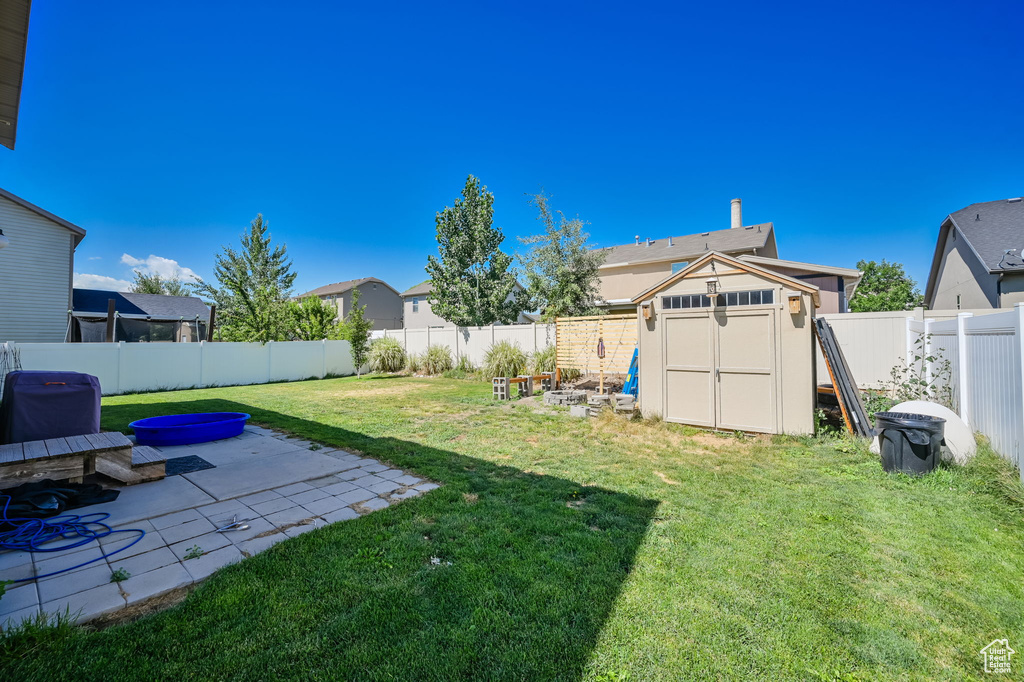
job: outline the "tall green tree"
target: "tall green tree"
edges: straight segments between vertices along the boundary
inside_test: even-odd
[[[291,337],[298,340],[321,340],[329,338],[337,333],[337,308],[325,302],[317,296],[308,296],[299,302],[290,301],[288,305],[288,313]]]
[[[548,197],[541,193],[534,196],[529,202],[538,208],[538,219],[543,225],[543,233],[519,239],[522,244],[530,247],[527,253],[518,256],[524,267],[531,308],[539,310],[543,321],[549,322],[558,317],[598,314],[600,310],[594,305],[599,296],[599,269],[605,258],[604,252],[592,249],[588,244],[589,235],[583,230],[585,223],[580,218],[567,219],[561,211],[551,211]]]
[[[862,272],[862,277],[856,291],[849,304],[850,312],[902,311],[923,305],[923,296],[918,289],[916,281],[906,274],[903,265],[895,262],[891,263],[884,259],[880,262],[860,260],[857,264],[857,269]]]
[[[481,326],[499,322],[507,324],[515,322],[528,303],[525,291],[518,290],[515,270],[510,268],[513,258],[499,249],[505,238],[500,228],[493,227],[494,196],[483,187],[478,179],[470,175],[459,199],[436,215],[436,230],[439,255],[428,257],[427,271],[431,278],[432,290],[427,299],[434,313],[457,326]]]
[[[205,282],[195,288],[197,292],[216,303],[218,324],[216,334],[219,340],[257,342],[286,340],[290,338],[288,304],[296,273],[292,272],[285,245],[272,246],[268,223],[259,213],[240,238],[241,249],[224,246],[215,259],[214,274],[219,287]]]
[[[156,294],[176,296],[190,296],[192,286],[178,278],[163,278],[158,273],[148,274],[136,270],[131,289],[132,293]]]
[[[351,309],[339,326],[339,337],[349,342],[351,355],[357,371],[357,377],[361,375],[361,368],[366,364],[369,347],[369,336],[373,325],[372,321],[365,319],[365,305],[359,307],[360,291],[356,287],[352,292],[351,303]]]

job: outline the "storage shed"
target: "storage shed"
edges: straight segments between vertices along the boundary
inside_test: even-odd
[[[631,299],[638,307],[639,405],[644,416],[661,415],[666,421],[734,431],[801,434],[813,433],[815,400],[815,357],[812,319],[819,304],[818,287],[717,252],[709,252],[683,269]]]

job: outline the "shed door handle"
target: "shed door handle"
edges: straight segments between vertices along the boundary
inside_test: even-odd
[[[720,380],[720,368],[716,367],[715,372],[715,374],[716,380]]]

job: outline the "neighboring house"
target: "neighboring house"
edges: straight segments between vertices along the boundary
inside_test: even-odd
[[[337,308],[339,321],[351,311],[353,291],[359,289],[359,306],[365,306],[365,318],[373,323],[372,329],[402,329],[402,297],[395,289],[382,280],[371,277],[366,277],[322,286],[296,297],[298,301],[312,295]]]
[[[773,223],[764,223],[748,226],[742,226],[741,199],[732,199],[731,228],[656,240],[635,238],[635,243],[604,248],[605,260],[600,269],[600,306],[612,310],[631,311],[635,306],[630,300],[639,293],[659,283],[711,251],[742,259],[793,278],[804,280],[821,290],[821,305],[817,313],[844,312],[862,275],[857,270],[789,261],[779,259]]]
[[[113,341],[140,342],[194,342],[206,339],[211,309],[197,297],[133,293],[74,288],[73,293],[72,319],[68,327],[68,342],[106,342],[107,318],[109,302],[114,300],[116,316]]]
[[[34,205],[4,190],[0,189],[0,263],[0,342],[61,342],[65,341],[71,304],[74,251],[85,235],[85,230]]]
[[[972,204],[947,216],[941,224],[925,293],[925,306],[930,309],[968,309],[1009,308],[1024,300],[1024,261],[1021,254],[1024,249],[1024,202],[1020,197]]]
[[[401,294],[403,302],[403,312],[404,328],[411,329],[429,327],[441,327],[453,325],[437,315],[432,310],[427,298],[432,291],[431,281],[427,280],[407,290]],[[521,313],[516,321],[517,324],[527,324],[535,320],[528,313]],[[515,291],[520,291],[524,288],[517,283]]]

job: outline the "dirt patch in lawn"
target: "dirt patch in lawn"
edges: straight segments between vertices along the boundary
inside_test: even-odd
[[[347,390],[339,390],[327,392],[322,395],[343,399],[351,399],[358,400],[369,397],[392,396],[404,395],[425,390],[430,387],[424,384],[401,382],[390,382],[384,385],[369,387],[358,386]]]

